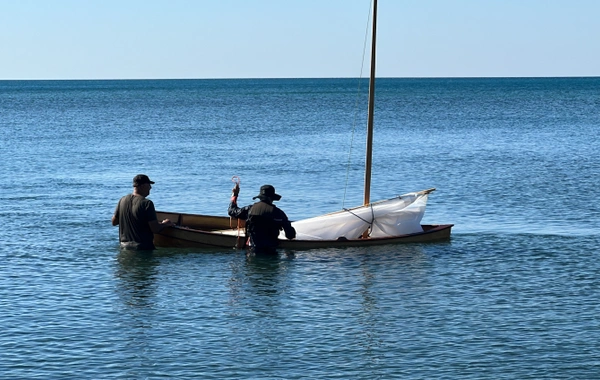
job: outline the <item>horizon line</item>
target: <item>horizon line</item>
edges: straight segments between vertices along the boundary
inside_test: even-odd
[[[184,77],[162,78],[31,78],[27,79],[17,78],[10,78],[8,79],[0,78],[0,81],[132,81],[155,80],[159,81],[178,80],[277,80],[288,79],[292,80],[301,79],[313,80],[322,79],[363,79],[368,80],[368,77],[358,77],[349,76],[345,77],[222,77],[202,78]],[[400,77],[384,76],[378,77],[375,79],[538,79],[577,78],[598,78],[600,75],[561,75],[557,76],[416,76]]]

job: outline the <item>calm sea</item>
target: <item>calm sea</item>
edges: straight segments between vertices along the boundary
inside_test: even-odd
[[[110,218],[118,199],[131,191],[132,176],[145,172],[156,182],[150,196],[159,210],[226,215],[233,174],[242,177],[240,203],[249,203],[262,184],[271,183],[283,197],[279,204],[291,219],[306,218],[362,203],[367,84],[354,79],[69,81],[0,81],[1,176],[0,193],[0,377],[10,379],[305,379],[587,379],[600,378],[600,231],[598,130],[600,126],[600,78],[514,78],[510,79],[382,79],[377,82],[376,122],[371,199],[376,200],[434,187],[423,223],[455,223],[451,240],[443,243],[284,252],[277,258],[249,258],[236,250],[160,249],[150,256],[120,252]]]

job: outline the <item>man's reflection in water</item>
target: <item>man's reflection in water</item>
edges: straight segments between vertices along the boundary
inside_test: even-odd
[[[156,293],[156,279],[158,271],[158,261],[151,251],[146,252],[138,251],[130,251],[122,250],[117,257],[118,265],[115,275],[118,280],[117,289],[119,296],[123,301],[126,306],[137,308],[151,307],[153,304],[153,298]]]
[[[280,250],[280,253],[276,255],[246,255],[245,261],[235,261],[236,265],[232,266],[232,276],[229,281],[230,297],[230,304],[237,313],[243,310],[249,311],[250,310],[261,315],[279,313],[280,295],[289,290],[289,280],[287,274],[288,268],[294,257],[293,253]]]
[[[283,265],[279,255],[248,255],[246,258],[246,263],[245,267],[246,271],[246,278],[257,294],[266,296],[271,295],[276,295],[279,291],[279,277]]]
[[[160,313],[157,309],[157,296],[159,260],[154,256],[152,252],[128,251],[123,250],[118,254],[115,272],[115,288],[118,298],[122,301],[118,308],[115,321],[120,327],[122,344],[122,356],[135,359],[136,364],[129,374],[133,378],[146,378],[148,369],[155,365],[154,360],[146,354],[152,351],[157,346],[156,327],[160,325],[159,320]]]

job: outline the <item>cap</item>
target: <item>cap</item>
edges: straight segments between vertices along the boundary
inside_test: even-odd
[[[149,183],[149,184],[153,184],[156,182],[151,181],[147,175],[141,174],[137,174],[133,179],[133,187],[137,187],[138,186]]]

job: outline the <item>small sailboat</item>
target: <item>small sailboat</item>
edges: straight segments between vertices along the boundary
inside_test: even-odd
[[[435,241],[449,239],[453,224],[433,225],[424,225],[420,223],[424,214],[428,196],[435,188],[406,194],[387,200],[376,202],[370,202],[371,169],[372,163],[375,87],[376,36],[377,20],[377,0],[373,0],[373,7],[370,81],[369,86],[369,101],[367,123],[367,142],[365,167],[364,200],[361,206],[307,219],[296,221],[292,223],[297,232],[297,239],[288,240],[281,234],[280,239],[280,248],[301,249],[356,246],[364,246]],[[159,247],[243,247],[246,240],[243,221],[232,223],[229,217],[178,213],[157,211],[158,220],[168,218],[176,223],[175,227],[168,228],[155,235],[154,244]]]

